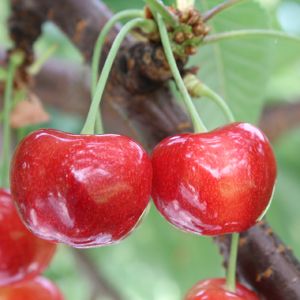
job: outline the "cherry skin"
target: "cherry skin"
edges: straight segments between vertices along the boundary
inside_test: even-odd
[[[9,190],[0,189],[0,286],[4,286],[16,282],[35,277],[43,272],[50,262],[56,249],[56,245],[38,238],[34,235],[24,226],[17,213]]]
[[[64,300],[63,296],[59,290],[51,281],[46,278],[40,277],[33,278],[34,279],[11,285],[7,287],[0,288],[0,299],[3,300]]]
[[[33,132],[24,138],[17,147],[13,156],[11,166],[11,187],[12,195],[21,217],[26,225],[33,233],[42,238],[54,242],[61,242],[73,247],[84,248],[111,244],[120,241],[132,231],[142,216],[149,202],[150,198],[152,179],[152,168],[149,156],[140,145],[128,137],[116,134],[90,135],[73,134],[51,129],[42,129]]]
[[[222,278],[212,278],[201,281],[192,287],[187,293],[184,298],[184,300],[259,300],[259,298],[251,291],[242,285],[236,282],[236,293],[229,292],[225,288],[226,280]]]
[[[241,232],[248,229],[257,222],[270,203],[274,189],[277,175],[277,166],[275,157],[270,143],[261,131],[253,125],[246,123],[232,123],[206,133],[196,133],[176,135],[165,139],[156,146],[151,155],[153,170],[153,184],[152,195],[154,203],[162,215],[172,224],[182,230],[202,235],[216,235],[235,232]]]

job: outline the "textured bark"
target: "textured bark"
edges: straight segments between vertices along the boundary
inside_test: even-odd
[[[172,77],[169,67],[160,45],[145,43],[136,44],[130,36],[123,42],[123,50],[119,51],[113,66],[101,104],[104,123],[107,132],[116,131],[116,127],[123,133],[135,139],[146,147],[148,151],[158,142],[149,136],[153,135],[160,138],[177,133],[177,131],[183,132],[192,128],[186,113],[181,110],[169,91],[166,81]],[[111,14],[101,2],[95,1],[66,0],[62,2],[58,0],[12,0],[12,7],[13,13],[10,19],[10,31],[15,32],[14,27],[21,28],[28,28],[32,20],[32,15],[36,15],[36,19],[40,20],[39,24],[49,19],[56,23],[68,36],[74,43],[85,57],[88,64],[91,60],[96,39],[101,29]],[[24,49],[31,55],[30,48],[34,41],[33,37],[27,38],[26,31],[22,39],[22,31],[18,30],[13,37],[16,42],[16,47]],[[117,28],[113,29],[106,41],[102,56],[102,64],[117,32]],[[187,59],[177,57],[178,68],[182,69]],[[24,18],[18,19],[19,11],[24,11]],[[154,127],[149,126],[150,119]],[[160,112],[158,116],[152,111]],[[31,15],[30,19],[25,17]],[[22,44],[17,43],[22,40]]]
[[[44,104],[56,107],[63,111],[74,113],[86,116],[90,103],[90,68],[87,66],[81,66],[59,60],[52,59],[43,67],[41,71],[35,78],[35,83],[31,90],[41,98]],[[281,102],[268,106],[263,110],[259,126],[267,136],[271,142],[274,142],[290,130],[300,125],[300,99],[289,99],[291,100]],[[155,114],[160,113],[160,116],[154,116],[159,124],[155,126],[164,129],[169,127],[168,131],[173,132],[177,129],[170,129],[176,123],[176,119],[172,122],[167,120],[177,118],[177,115],[172,115],[173,110],[180,109],[176,104],[174,108],[166,107],[170,118],[157,108],[155,102],[148,102],[153,104],[152,110],[155,110]],[[120,122],[120,120],[109,121],[109,120],[121,118],[115,110],[105,110],[106,112],[104,116],[105,124],[109,124],[110,131],[118,131],[118,125],[113,122]],[[183,118],[181,124],[175,126],[188,129],[191,123]],[[5,59],[4,52],[0,52],[0,62]],[[113,106],[113,103],[107,104],[106,102],[105,106]],[[137,109],[132,103],[132,109]],[[155,127],[150,121],[149,125]],[[145,93],[142,98],[148,93]]]
[[[187,116],[173,99],[166,82],[171,76],[160,49],[159,45],[143,44],[136,44],[130,36],[124,42],[124,48],[119,53],[112,70],[102,104],[102,111],[104,123],[107,130],[126,134],[136,139],[149,151],[163,138],[171,134],[193,130]],[[13,14],[10,23],[10,27],[18,47],[26,51],[30,61],[31,46],[40,29],[40,24],[49,19],[54,21],[67,35],[74,43],[85,57],[87,64],[91,61],[93,49],[97,35],[106,21],[111,15],[104,5],[99,2],[90,0],[42,0],[12,0]],[[246,241],[240,248],[238,271],[241,280],[255,287],[259,293],[269,300],[290,300],[299,299],[299,274],[298,263],[291,254],[271,230],[259,225],[242,234]],[[86,105],[90,102],[88,94],[85,90],[80,98],[76,94],[79,111],[86,111]],[[111,33],[104,48],[102,62],[117,31],[116,27]],[[228,238],[218,240],[219,245],[226,258],[228,253]],[[32,35],[21,28],[31,28],[37,25],[36,32]],[[186,61],[178,58],[178,65],[181,69]],[[71,102],[59,104],[66,109],[71,106]],[[37,84],[41,84],[42,76],[37,78]],[[54,80],[54,85],[58,88],[60,83]],[[67,91],[65,96],[69,97],[71,92]],[[75,75],[71,74],[75,80],[79,79]],[[284,292],[278,291],[279,286]],[[274,291],[278,292],[275,296]]]
[[[242,233],[240,237],[237,266],[237,272],[240,282],[245,283],[256,290],[262,299],[275,300],[300,300],[300,264],[294,256],[291,249],[286,246],[265,221],[261,222],[247,231]],[[214,238],[220,248],[222,254],[225,258],[227,265],[229,254],[231,235],[221,236]]]

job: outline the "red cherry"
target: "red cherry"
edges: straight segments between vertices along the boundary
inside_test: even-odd
[[[3,286],[11,284],[15,282],[34,277],[42,273],[51,260],[56,249],[56,245],[38,238],[30,232],[28,230],[21,221],[17,213],[9,191],[8,190],[0,189],[0,286]]]
[[[8,286],[9,287],[0,288],[0,299],[3,300],[64,300],[63,296],[56,286],[49,280],[45,278],[41,277],[37,277],[32,280],[26,281]]]
[[[62,242],[70,246],[84,248],[111,244],[120,241],[132,231],[142,216],[150,200],[152,177],[152,168],[149,156],[140,145],[128,137],[115,134],[93,135],[85,135],[73,134],[51,129],[41,129],[33,132],[24,138],[18,146],[12,159],[11,168],[11,188],[14,201],[25,224],[34,234],[49,241]]]
[[[201,281],[192,287],[187,293],[184,298],[184,300],[243,300],[259,300],[259,298],[251,291],[237,282],[236,283],[236,293],[233,293],[226,290],[225,287],[226,280],[222,278],[211,278],[213,279],[208,279]]]
[[[277,170],[276,160],[270,143],[261,131],[253,125],[245,123],[232,123],[209,132],[198,134],[183,134],[169,137],[158,144],[151,154],[153,169],[153,184],[152,195],[155,205],[163,216],[171,223],[182,230],[203,235],[216,235],[235,232],[240,232],[248,229],[255,224],[268,206],[272,197],[276,180]]]

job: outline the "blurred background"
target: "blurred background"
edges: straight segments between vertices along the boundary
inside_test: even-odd
[[[152,204],[149,213],[139,228],[125,240],[118,245],[78,251],[63,245],[59,245],[59,250],[45,275],[54,281],[61,289],[68,300],[111,299],[94,292],[93,280],[99,276],[126,300],[180,300],[188,289],[199,280],[209,277],[225,276],[225,272],[222,266],[223,260],[211,238],[184,233],[174,228],[163,219]],[[223,94],[232,108],[237,119],[258,124],[264,106],[280,103],[300,103],[300,50],[296,45],[286,41],[270,39],[256,39],[222,43],[216,53],[216,48],[204,47],[190,60],[189,65],[201,65],[199,76],[208,85]],[[287,245],[292,247],[296,256],[300,260],[300,162],[299,158],[300,148],[300,126],[296,125],[274,140],[273,144],[279,167],[278,181],[272,204],[267,214],[267,220]],[[258,2],[250,1],[217,17],[211,24],[214,32],[245,28],[273,28],[300,35],[300,0],[289,1],[277,0],[262,0]],[[46,23],[43,28],[43,34],[35,44],[36,55],[43,53],[54,43],[59,43],[59,48],[54,55],[58,58],[76,65],[84,63],[81,55],[64,34],[53,23]],[[84,120],[80,115],[69,114],[48,106],[47,110],[52,119],[41,127],[52,127],[71,132],[80,132]],[[214,104],[205,98],[195,101],[206,126],[211,129],[226,122],[222,114]],[[6,21],[9,15],[9,1],[0,0],[0,49],[7,49],[12,46],[8,36]],[[109,7],[115,12],[128,8],[142,8],[145,4],[140,0],[107,0]],[[196,5],[202,12],[223,1],[196,1]],[[86,257],[90,258],[92,269],[87,266]],[[37,126],[24,129],[29,132]],[[169,6],[173,1],[164,1]],[[172,86],[173,91],[177,94],[176,88]]]

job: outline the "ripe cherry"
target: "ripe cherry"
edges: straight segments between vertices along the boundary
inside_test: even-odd
[[[5,287],[0,288],[0,299],[3,300],[64,300],[63,296],[57,287],[49,280],[45,278],[41,277],[37,277],[33,279]]]
[[[222,278],[212,278],[201,281],[192,287],[187,293],[184,298],[184,300],[259,300],[259,298],[251,291],[242,285],[236,282],[236,293],[233,293],[226,290],[225,286],[226,280]]]
[[[42,129],[31,133],[20,142],[12,158],[11,171],[11,188],[13,198],[23,221],[30,230],[39,237],[54,242],[62,242],[70,246],[84,248],[111,244],[120,241],[132,231],[142,216],[149,202],[150,198],[152,179],[152,168],[150,158],[142,147],[130,138],[116,134],[90,135],[73,134],[51,129]]]
[[[27,229],[19,218],[9,191],[8,190],[0,189],[0,286],[4,286],[26,279],[32,278],[42,273],[49,263],[56,249],[56,245],[38,238]]]
[[[153,170],[153,184],[152,195],[155,205],[163,216],[171,223],[182,230],[203,235],[216,235],[247,230],[257,222],[270,203],[274,189],[277,173],[276,160],[270,143],[261,131],[253,125],[246,123],[232,123],[209,132],[197,134],[198,133],[176,135],[165,139],[156,146],[151,155]]]

